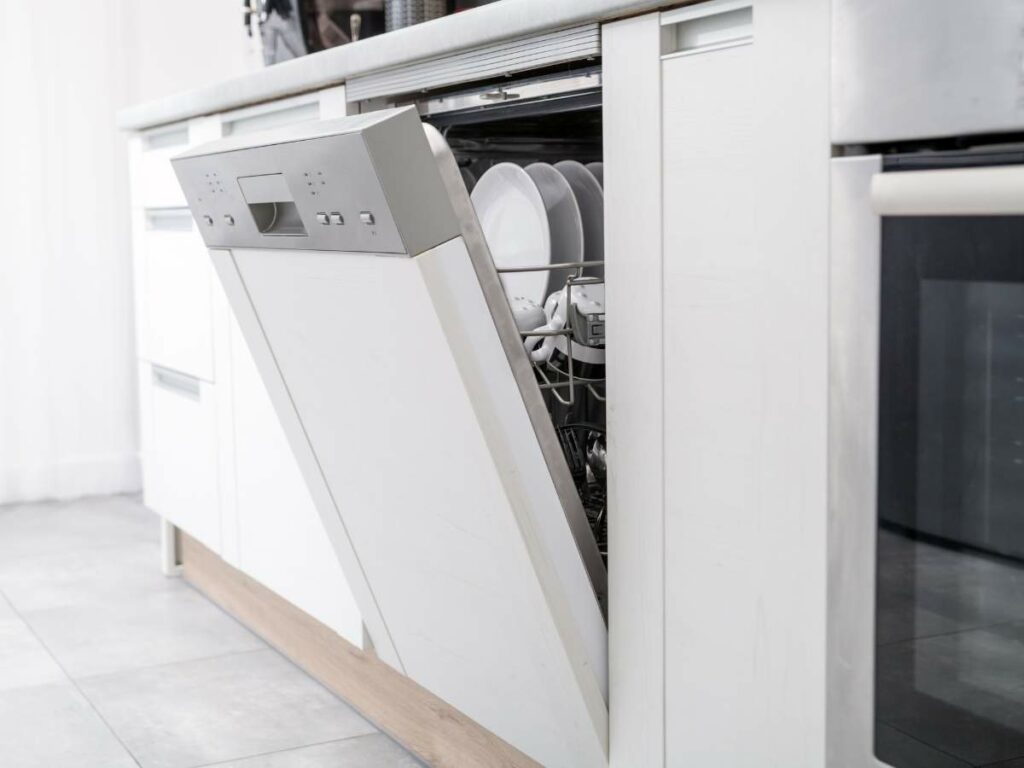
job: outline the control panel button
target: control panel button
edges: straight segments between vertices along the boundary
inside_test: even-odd
[[[202,218],[204,223],[208,226],[213,226],[214,222],[213,218],[209,215],[204,215]]]
[[[329,225],[330,221],[328,214],[325,212],[318,212],[316,215],[318,222],[322,225]]]
[[[344,225],[344,218],[340,212],[331,212],[330,216],[330,220],[332,224],[337,225]]]
[[[223,218],[225,222],[228,226],[235,226],[235,221],[232,215],[228,214],[224,214]]]
[[[374,215],[368,211],[361,211],[360,214],[360,219],[363,224],[368,225],[373,225],[375,221]]]

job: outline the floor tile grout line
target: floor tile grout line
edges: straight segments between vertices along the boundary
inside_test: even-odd
[[[238,756],[210,763],[205,763],[191,766],[187,768],[215,768],[235,762],[276,755],[304,749],[351,741],[362,738],[385,735],[378,731],[366,734],[355,734],[351,736],[282,748],[269,751]]]
[[[141,768],[141,764],[125,742],[79,685],[75,678],[70,675],[67,670],[50,648],[31,625],[9,601],[8,602],[15,614],[20,619],[65,676],[69,683],[82,698],[104,726],[114,738],[135,765]]]
[[[133,674],[138,672],[151,671],[165,667],[216,660],[235,656],[239,656],[270,651],[277,653],[275,649],[269,647],[255,648],[244,650],[230,651],[191,658],[185,658],[164,662],[81,676],[72,679],[88,683],[110,677]]]

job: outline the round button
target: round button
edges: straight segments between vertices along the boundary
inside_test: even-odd
[[[223,218],[227,225],[234,227],[235,221],[232,215],[226,214]]]
[[[214,222],[212,217],[208,215],[204,215],[203,220],[207,226],[213,226]]]

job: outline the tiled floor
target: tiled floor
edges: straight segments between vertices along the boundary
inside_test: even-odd
[[[348,706],[179,579],[166,579],[159,571],[157,519],[131,498],[116,497],[67,503],[0,507],[0,764],[5,768],[122,768],[196,768],[215,765],[227,768],[411,768],[420,764]]]
[[[1024,568],[1015,563],[916,541],[891,532],[882,532],[879,541],[879,611],[877,619],[876,712],[880,721],[876,731],[876,753],[898,768],[1024,768]]]

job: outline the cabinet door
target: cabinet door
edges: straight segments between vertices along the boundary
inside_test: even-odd
[[[205,233],[216,268],[380,657],[545,766],[601,766],[607,764],[606,631],[599,600],[605,572],[591,534],[587,549],[572,524],[582,512],[563,456],[453,157],[436,130],[429,143],[414,110],[391,110],[251,137],[231,137],[176,161],[195,214],[212,204],[202,194],[207,171],[240,177],[238,197],[215,202],[226,211],[237,211],[237,227]],[[287,227],[263,238],[254,206],[271,206]],[[343,214],[345,225],[316,215],[321,206]]]
[[[217,418],[214,386],[197,378],[154,366],[144,366],[141,384],[143,391],[140,400],[147,416],[143,419],[145,459],[144,463],[145,501],[151,509],[214,551],[219,551],[221,543],[221,523],[218,490],[217,449]],[[148,382],[144,372],[147,367],[151,370]]]
[[[208,256],[187,207],[146,209],[142,213],[143,223],[135,238],[136,263],[140,266],[137,281],[140,308],[139,355],[153,364],[208,381],[214,381],[211,282],[214,278]]]

